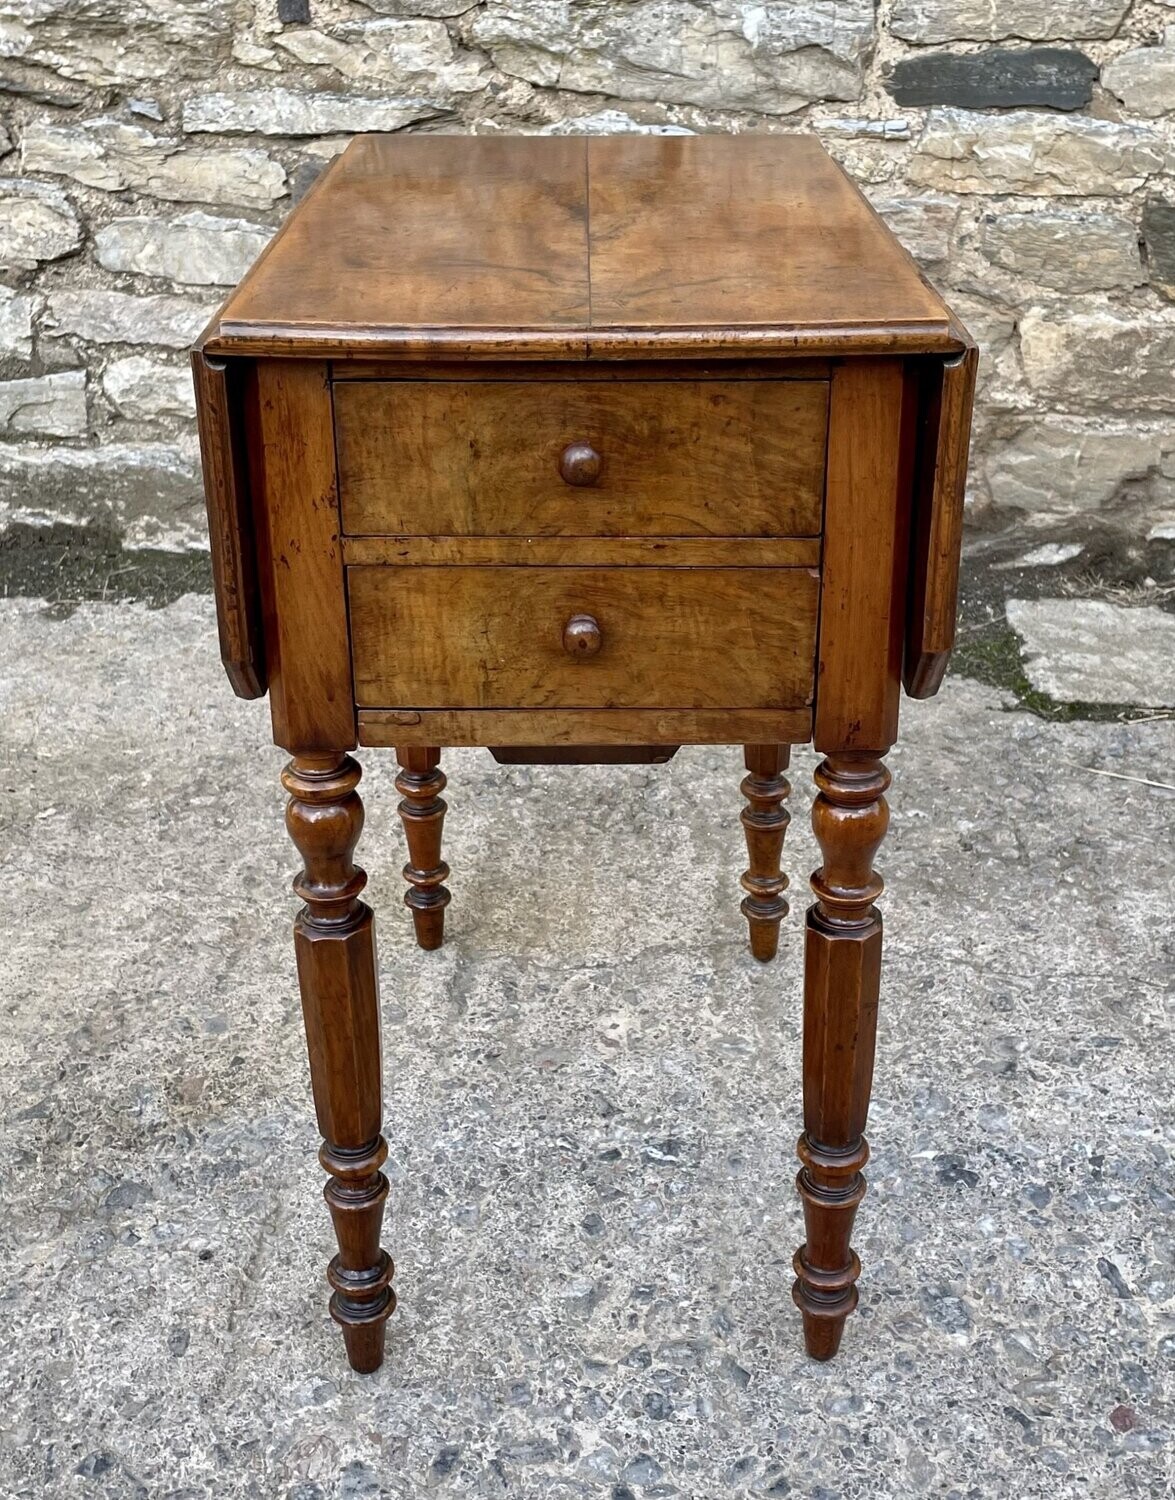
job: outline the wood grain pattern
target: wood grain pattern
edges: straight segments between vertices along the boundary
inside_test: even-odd
[[[904,626],[914,406],[903,365],[896,361],[859,360],[847,362],[834,373],[831,399],[815,731],[815,746],[824,753],[865,748],[883,754],[896,739]]]
[[[777,741],[795,745],[808,742],[812,736],[812,715],[809,709],[634,710],[630,709],[438,710],[402,708],[398,709],[361,709],[358,714],[359,740],[363,746],[392,747],[409,745],[484,746],[552,746],[720,744]]]
[[[811,699],[818,575],[807,570],[529,568],[513,570],[454,567],[441,575],[431,568],[353,567],[348,570],[356,700],[361,707],[466,708],[644,708],[801,707]],[[567,621],[579,614],[598,620],[603,643],[587,661],[570,657],[562,640]]]
[[[255,487],[259,515],[260,569],[265,607],[271,709],[275,742],[296,753],[349,748],[355,744],[354,708],[335,472],[330,391],[325,365],[309,362],[259,361],[256,368],[254,429]]]
[[[978,350],[972,343],[963,354],[930,367],[920,426],[904,673],[905,689],[912,698],[931,698],[942,684],[955,636],[966,483]]]
[[[249,491],[242,394],[249,375],[249,363],[210,359],[197,347],[191,354],[221,658],[234,692],[245,700],[264,696],[266,689],[264,637]]]
[[[209,334],[209,352],[326,357],[625,359],[879,351],[947,355],[959,351],[949,312],[836,164],[811,137],[794,134],[587,138],[375,136],[357,138],[287,221],[277,239],[227,304]]]
[[[852,183],[811,135],[618,136],[592,139],[589,146],[592,330],[654,328],[663,340],[677,327],[724,329],[736,325],[767,326],[777,331],[871,326],[907,332],[946,329],[949,313]]]
[[[800,381],[600,383],[586,380],[575,384],[440,382],[338,383],[334,389],[342,513],[346,532],[406,535],[812,535],[819,532],[828,398],[825,383]],[[561,458],[577,445],[589,446],[600,458],[598,477],[580,485],[561,476]]]
[[[349,338],[367,325],[413,328],[579,330],[588,320],[586,165],[583,141],[556,137],[529,149],[510,136],[358,136],[331,166],[329,178],[291,214],[277,237],[220,314],[221,337],[234,327],[286,329],[295,337],[332,324],[350,330]]]
[[[664,567],[813,568],[820,564],[821,546],[819,537],[745,538],[703,537],[436,537],[346,536],[342,539],[343,557],[347,564],[437,566],[458,564],[501,567],[534,566],[630,566],[654,564]]]

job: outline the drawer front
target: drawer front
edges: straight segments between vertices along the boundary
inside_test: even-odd
[[[754,568],[429,567],[354,566],[347,569],[355,688],[360,708],[798,708],[812,701],[819,581],[813,570]]]
[[[828,405],[827,381],[758,379],[577,382],[339,381],[333,388],[344,531],[356,535],[620,535],[805,536],[820,532]]]

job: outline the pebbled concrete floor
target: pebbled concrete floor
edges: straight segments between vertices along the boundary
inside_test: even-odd
[[[450,942],[439,955],[417,952],[400,899],[402,853],[390,755],[366,754],[364,858],[380,923],[387,1106],[393,1185],[387,1229],[401,1299],[383,1372],[352,1376],[327,1313],[323,1271],[330,1251],[290,951],[291,869],[265,705],[233,700],[215,662],[211,600],[186,596],[166,607],[84,604],[64,618],[27,599],[0,602],[3,857],[8,917],[1,951],[0,1496],[166,1499],[503,1496],[539,1500],[785,1495],[815,1499],[1168,1496],[1175,1490],[1175,1117],[1172,1109],[1175,793],[1130,778],[1175,784],[1175,722],[1046,722],[1005,709],[1006,693],[956,678],[933,704],[907,704],[884,857],[887,948],[868,1195],[859,1217],[862,1306],[831,1366],[801,1356],[789,1261],[801,1232],[792,1150],[799,1123],[800,912],[788,919],[780,961],[762,969],[747,955],[736,882],[743,863],[736,750],[684,749],[667,768],[498,768],[483,751],[449,753]],[[806,822],[812,754],[800,751],[788,855],[800,909],[815,850]]]

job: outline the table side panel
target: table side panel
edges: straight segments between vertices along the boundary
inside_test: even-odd
[[[191,356],[221,658],[235,694],[247,700],[264,696],[266,689],[264,635],[253,523],[249,493],[247,440],[244,410],[246,385],[252,374],[249,362],[211,359],[197,347]]]
[[[929,698],[938,691],[946,671],[955,637],[966,484],[978,350],[972,342],[963,354],[951,360],[928,362],[924,368],[923,393],[919,430],[904,678],[907,693],[914,698]]]

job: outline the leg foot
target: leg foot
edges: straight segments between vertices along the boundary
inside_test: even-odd
[[[860,1262],[849,1244],[857,1208],[866,1191],[862,1170],[869,1156],[864,1135],[872,1080],[880,973],[882,924],[874,903],[883,887],[871,864],[887,828],[888,812],[884,796],[890,777],[878,756],[837,753],[826,758],[815,772],[819,793],[813,808],[813,826],[824,860],[811,882],[817,899],[807,914],[804,1014],[804,1131],[797,1150],[802,1165],[796,1181],[803,1202],[807,1240],[796,1254],[793,1296],[803,1316],[806,1347],[814,1359],[829,1359],[838,1351],[845,1318],[856,1308]]]
[[[381,1168],[388,1151],[382,1135],[356,1151],[323,1145],[319,1158],[330,1177],[323,1193],[333,1220],[339,1251],[328,1267],[328,1280],[332,1288],[329,1311],[342,1330],[350,1364],[362,1374],[375,1370],[382,1361],[386,1320],[395,1309],[396,1298],[391,1286],[395,1265],[379,1243],[382,1218],[389,1187]]]
[[[384,1358],[386,1325],[384,1318],[377,1321],[359,1324],[343,1325],[342,1330],[348,1361],[352,1369],[361,1374],[373,1373],[381,1367]]]
[[[828,1362],[839,1352],[847,1311],[832,1315],[824,1313],[818,1314],[808,1307],[801,1307],[806,1354],[817,1361]]]
[[[398,807],[408,841],[409,859],[402,872],[409,885],[404,901],[412,912],[417,944],[423,949],[432,950],[442,946],[444,929],[444,910],[452,895],[443,883],[449,875],[449,866],[441,859],[441,838],[447,804],[441,794],[448,781],[439,768],[440,751],[437,747],[397,749],[397,756],[401,769],[395,783],[402,797]]]
[[[305,865],[293,886],[305,904],[295,923],[295,948],[317,1118],[324,1141],[319,1158],[329,1177],[324,1194],[333,1222],[339,1251],[328,1268],[332,1316],[341,1324],[352,1367],[368,1373],[382,1360],[384,1325],[395,1306],[392,1261],[379,1245],[388,1182],[381,1169],[388,1151],[381,1133],[382,1098],[377,975],[372,911],[359,899],[367,877],[352,861],[363,821],[363,807],[356,789],[361,772],[351,756],[341,754],[294,757],[281,777],[289,795],[286,824]]]
[[[790,747],[785,745],[745,745],[744,751],[747,773],[739,788],[750,804],[740,814],[747,844],[749,865],[740,882],[746,894],[740,907],[748,922],[752,955],[763,963],[775,957],[778,948],[779,926],[790,908],[783,894],[789,882],[779,866],[790,816],[783,804],[792,789],[783,772],[789,764]]]

